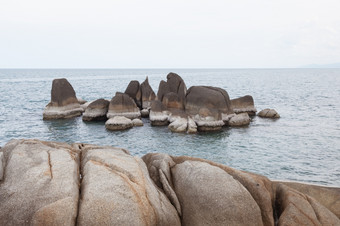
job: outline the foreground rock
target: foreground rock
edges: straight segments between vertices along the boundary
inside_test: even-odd
[[[50,119],[59,119],[70,118],[82,115],[83,110],[80,106],[74,90],[70,83],[64,78],[61,79],[54,79],[52,83],[51,97],[51,101],[46,107],[43,113],[43,119],[49,120]]]
[[[228,118],[228,114],[229,115],[233,114],[228,93],[224,90],[219,88],[214,87],[202,86],[194,86],[189,88],[186,97],[186,101],[185,108],[188,115],[192,116],[198,127],[198,130],[203,131],[213,131],[222,129],[225,123],[224,118]]]
[[[111,100],[109,105],[109,109],[107,114],[107,118],[112,118],[116,116],[123,116],[130,119],[138,118],[142,115],[140,115],[140,111],[133,99],[128,95],[124,93],[117,92],[116,94]]]
[[[69,145],[61,143],[36,141],[37,140],[13,140],[6,145],[2,150],[5,158],[5,171],[4,180],[0,182],[0,219],[1,225],[75,225],[77,214],[79,190],[79,151],[75,150]]]
[[[201,159],[189,157],[174,157],[164,154],[153,153],[143,156],[151,177],[155,183],[166,195],[182,217],[182,224],[205,225],[275,225],[277,221],[279,225],[339,225],[340,221],[337,216],[340,212],[339,207],[332,212],[309,195],[301,193],[280,182],[271,182],[267,177],[233,169],[224,165]],[[330,198],[334,198],[334,191],[324,190],[323,196]],[[339,198],[338,195],[334,201],[336,203]],[[340,189],[335,188],[339,195]]]
[[[105,146],[100,146],[85,144],[76,144],[70,145],[61,143],[32,140],[13,140],[0,150],[3,157],[4,176],[0,183],[0,225],[169,225],[317,225],[340,225],[339,215],[340,215],[339,200],[340,188],[334,188],[287,182],[273,182],[263,176],[231,168],[227,166],[202,159],[183,156],[177,157],[157,153],[147,154],[141,158],[131,156],[127,150]]]
[[[123,116],[116,116],[106,121],[105,125],[106,129],[114,131],[125,130],[133,127],[133,123],[132,120]]]
[[[254,105],[254,101],[252,96],[248,95],[242,97],[234,99],[231,100],[231,104],[233,109],[236,114],[244,113],[248,113],[249,116],[255,116],[257,111]]]
[[[258,114],[259,117],[268,118],[280,118],[280,115],[273,109],[263,109],[265,110],[261,110]]]
[[[78,225],[170,225],[180,225],[180,220],[175,208],[171,204],[164,194],[155,186],[149,176],[145,163],[139,158],[131,156],[128,152],[122,149],[85,145],[82,149],[82,166],[81,170],[83,179],[81,189],[81,195],[78,220]]]
[[[87,107],[83,115],[82,120],[85,121],[106,121],[107,119],[107,114],[110,101],[102,99],[98,99],[90,103]]]

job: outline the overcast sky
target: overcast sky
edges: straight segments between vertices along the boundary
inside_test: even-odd
[[[78,0],[0,0],[0,68],[238,68],[295,67],[313,63],[324,64],[340,62],[340,0],[335,0],[220,0],[173,0],[169,1],[155,0]]]

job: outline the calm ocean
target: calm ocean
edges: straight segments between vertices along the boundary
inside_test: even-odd
[[[161,152],[173,155],[188,155],[203,158],[222,163],[235,168],[265,175],[271,179],[300,181],[340,187],[340,69],[196,69],[154,69],[118,70],[76,69],[72,70],[50,69],[12,69],[0,69],[0,146],[4,146],[10,139],[27,138],[35,138],[43,140],[67,142],[80,142],[121,147],[127,149],[133,154],[141,156],[149,152]],[[66,120],[42,121],[42,114],[44,107],[50,100],[51,83],[54,78],[67,78],[74,88],[77,96],[89,101],[100,98],[111,99],[117,91],[124,92],[130,80],[138,80],[142,82],[148,75],[150,83],[156,94],[160,80],[166,80],[166,75],[171,71],[178,73],[184,80],[188,88],[194,85],[209,85],[224,88],[232,99],[249,94],[253,96],[258,111],[268,107],[276,109],[282,117],[276,121],[255,117],[248,128],[225,128],[222,132],[196,134],[192,135],[171,133],[166,127],[151,127],[144,118],[145,125],[121,132],[112,132],[105,130],[104,123],[85,123],[79,118]]]

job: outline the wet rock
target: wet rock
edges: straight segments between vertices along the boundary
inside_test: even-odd
[[[179,117],[174,120],[174,121],[170,123],[168,127],[172,132],[183,133],[187,132],[188,122],[187,118],[183,118]]]
[[[156,99],[156,96],[154,92],[149,84],[148,80],[148,76],[145,81],[141,84],[140,88],[141,90],[142,108],[143,109],[147,109],[151,107],[151,102]]]
[[[83,110],[80,106],[74,90],[70,83],[64,78],[61,79],[54,79],[52,83],[51,97],[51,101],[46,107],[43,113],[43,119],[49,120],[50,119],[57,119],[70,118],[82,115]]]
[[[135,102],[138,107],[140,108],[142,107],[141,100],[141,95],[142,97],[140,83],[138,81],[134,80],[130,82],[124,93],[129,95]]]
[[[141,112],[141,117],[144,118],[148,118],[150,113],[150,109],[149,108],[147,109],[143,109],[139,112]]]
[[[90,103],[86,109],[83,115],[82,120],[85,121],[105,121],[107,120],[107,116],[108,109],[110,102],[107,100],[102,99],[98,99]]]
[[[142,120],[135,118],[137,119],[134,119],[132,120],[133,126],[143,126],[143,124]]]
[[[117,116],[123,116],[130,119],[138,118],[142,115],[140,115],[140,111],[133,99],[128,95],[124,93],[117,92],[115,96],[111,99],[109,106],[109,109],[107,114],[107,118],[111,118]]]
[[[256,109],[254,105],[254,101],[252,96],[248,95],[234,99],[231,100],[231,104],[233,109],[236,114],[244,113],[248,113],[248,115],[253,116],[255,115],[257,110]]]
[[[220,130],[225,123],[222,118],[222,114],[225,115],[233,114],[231,107],[228,93],[224,90],[220,88],[204,86],[194,86],[189,88],[186,97],[186,102],[185,109],[188,115],[192,116],[198,127],[198,130],[205,131]]]
[[[79,156],[79,151],[66,144],[53,142],[46,142],[34,140],[12,140],[2,149],[5,161],[5,172],[4,179],[0,184],[0,219],[1,225],[75,225],[77,216],[79,189],[79,172],[78,168]]]
[[[140,158],[131,156],[126,150],[109,147],[86,146],[83,148],[82,161],[82,173],[83,177],[81,189],[81,195],[78,220],[78,225],[181,225],[180,220],[175,208],[171,204],[164,194],[155,186],[149,175],[145,164]]]
[[[249,113],[239,113],[241,114],[237,114],[228,121],[228,125],[234,127],[245,126],[249,125],[251,120],[248,114]]]
[[[169,115],[164,106],[159,100],[156,100],[152,102],[150,112],[149,118],[150,118],[151,125],[156,126],[161,126],[168,125],[168,119]]]
[[[265,110],[261,110],[258,114],[259,117],[268,118],[280,118],[280,115],[273,109],[263,109]]]
[[[133,125],[132,120],[123,116],[115,116],[115,117],[108,119],[105,123],[105,125],[106,129],[114,131],[121,130],[125,130],[133,127]]]

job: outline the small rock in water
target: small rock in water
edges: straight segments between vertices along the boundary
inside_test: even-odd
[[[137,119],[134,119],[132,120],[133,126],[143,126],[143,124],[142,120],[135,118]]]
[[[132,120],[123,116],[116,116],[106,121],[105,125],[106,129],[115,131],[119,130],[123,130],[128,129],[133,127],[133,125]]]
[[[229,120],[228,125],[234,127],[242,126],[246,126],[249,125],[251,120],[248,114],[249,113],[240,113],[242,114],[238,114],[233,117]]]
[[[263,109],[265,110],[261,110],[258,114],[259,117],[268,118],[280,118],[280,115],[275,111],[277,110],[271,109]]]

